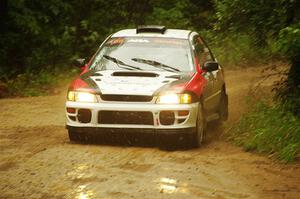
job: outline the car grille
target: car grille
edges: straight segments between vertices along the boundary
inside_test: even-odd
[[[101,99],[105,101],[116,101],[133,102],[150,102],[153,98],[152,96],[138,95],[111,95],[107,94],[105,95],[101,95]]]
[[[140,111],[99,111],[98,116],[98,123],[101,124],[123,124],[148,125],[152,125],[154,124],[153,120],[153,116],[152,112]]]

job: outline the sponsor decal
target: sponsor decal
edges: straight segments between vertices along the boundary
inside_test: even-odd
[[[150,41],[146,39],[134,38],[136,39],[130,39],[126,42],[137,43],[149,43]]]
[[[116,45],[120,45],[124,43],[125,39],[120,37],[121,38],[113,38],[108,41],[105,45],[112,46]]]
[[[186,40],[174,39],[162,39],[156,38],[158,39],[153,39],[152,41],[153,43],[164,44],[177,45],[186,46]]]

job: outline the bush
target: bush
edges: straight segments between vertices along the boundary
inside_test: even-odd
[[[255,39],[251,35],[240,33],[234,33],[234,32],[226,34],[217,34],[211,31],[200,32],[206,40],[207,40],[220,63],[224,64],[227,66],[252,66],[257,63],[266,62],[273,56],[270,50],[272,42],[270,40],[270,46],[262,47],[258,47],[255,43]]]
[[[280,105],[274,105],[270,106],[263,102],[259,102],[256,106],[253,107],[253,110],[243,116],[239,122],[230,132],[229,138],[239,145],[244,147],[247,150],[252,150],[256,151],[260,153],[266,153],[270,154],[275,157],[286,162],[292,161],[299,155],[300,149],[300,119],[290,112],[286,111],[285,106],[289,106],[288,104]]]

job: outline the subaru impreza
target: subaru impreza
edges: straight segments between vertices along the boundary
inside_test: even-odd
[[[206,124],[213,120],[224,121],[228,118],[228,99],[223,69],[202,37],[196,32],[190,30],[168,29],[163,26],[140,26],[135,29],[125,29],[108,36],[91,59],[87,62],[83,59],[77,59],[77,65],[82,67],[82,71],[79,77],[72,82],[68,90],[66,105],[66,126],[71,141],[78,141],[86,134],[109,134],[129,131],[143,133],[149,133],[154,136],[163,134],[167,136],[172,135],[184,136],[189,135],[198,146],[203,142],[206,132]]]

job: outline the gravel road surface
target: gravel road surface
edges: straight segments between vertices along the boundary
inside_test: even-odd
[[[257,69],[240,69],[227,71],[226,75],[230,104],[230,117],[228,123],[222,126],[210,125],[208,130],[209,138],[206,144],[200,148],[195,149],[179,149],[172,151],[162,149],[159,145],[153,142],[153,146],[140,146],[140,144],[129,146],[122,143],[87,144],[69,143],[65,126],[64,104],[66,91],[54,96],[0,99],[0,198],[75,198],[82,199],[145,198],[176,198],[180,199],[207,198],[228,199],[249,198],[267,198],[274,199],[281,198],[296,199],[300,198],[300,163],[285,165],[260,155],[245,152],[240,148],[226,142],[222,136],[233,122],[237,120],[246,109],[245,97],[248,93],[249,87],[260,75]]]

